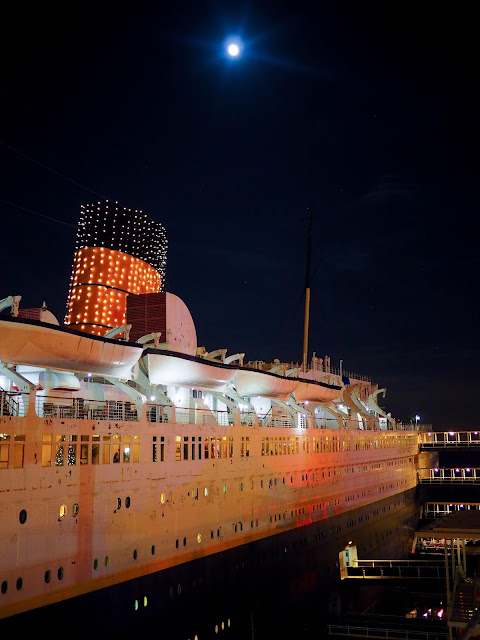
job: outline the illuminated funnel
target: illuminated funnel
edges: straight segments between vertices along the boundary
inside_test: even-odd
[[[164,227],[140,211],[125,208],[117,202],[107,201],[83,205],[78,226],[76,245],[65,320],[66,325],[91,334],[104,335],[109,329],[126,324],[126,299],[128,294],[143,294],[160,292],[163,286],[166,262],[167,241]]]

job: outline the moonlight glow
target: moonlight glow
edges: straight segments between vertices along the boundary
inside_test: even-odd
[[[224,42],[224,46],[225,56],[231,59],[235,59],[240,57],[244,49],[244,45],[240,37],[234,36],[229,36]]]
[[[227,50],[229,55],[232,57],[237,57],[239,54],[239,48],[237,44],[233,43],[229,45]]]

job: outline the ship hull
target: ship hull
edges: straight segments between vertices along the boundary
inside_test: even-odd
[[[338,555],[352,537],[362,558],[376,558],[381,557],[406,558],[410,550],[418,512],[414,488],[401,494],[295,529],[193,561],[3,620],[1,624],[4,631],[13,631],[21,625],[25,628],[40,628],[54,620],[56,625],[64,625],[86,612],[100,612],[88,636],[101,637],[106,633],[147,630],[157,620],[162,620],[162,632],[176,638],[214,637],[216,625],[220,631],[223,623],[224,637],[249,638],[253,626],[258,632],[263,628],[266,633],[279,625],[275,637],[290,637],[294,628],[282,628],[287,624],[298,625],[299,606],[304,620],[311,603],[316,620],[328,615],[328,597],[339,586]],[[277,622],[275,613],[284,607],[293,614],[291,619],[284,613]]]

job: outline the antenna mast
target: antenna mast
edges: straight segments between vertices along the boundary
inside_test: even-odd
[[[307,242],[306,280],[305,283],[305,300],[304,323],[303,350],[303,360],[302,367],[304,372],[307,372],[308,347],[309,319],[310,299],[311,277],[311,264],[312,242],[313,212],[312,206],[308,208],[309,216],[309,220]]]

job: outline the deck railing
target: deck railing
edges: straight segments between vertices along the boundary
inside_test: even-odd
[[[49,396],[37,396],[36,401],[36,412],[39,417],[48,418],[67,418],[101,420],[134,421],[138,420],[136,407],[132,402],[124,401],[94,400],[88,400],[81,398],[69,398]]]
[[[0,390],[0,416],[21,416],[25,415],[25,403],[22,398],[22,394],[19,392],[13,392],[13,393]]]

